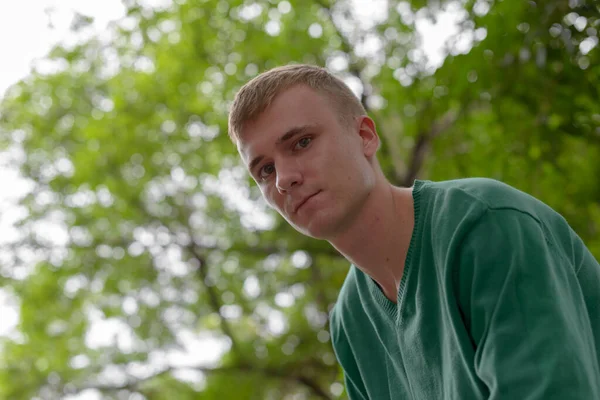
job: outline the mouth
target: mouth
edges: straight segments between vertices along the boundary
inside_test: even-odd
[[[322,191],[319,191],[305,198],[302,202],[298,204],[294,210],[294,213],[297,213],[302,206],[313,197],[320,193]]]

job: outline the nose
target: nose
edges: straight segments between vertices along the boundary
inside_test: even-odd
[[[293,187],[298,185],[302,183],[302,176],[299,170],[296,166],[292,165],[288,167],[280,165],[276,167],[276,187],[280,194],[283,194],[290,191]]]

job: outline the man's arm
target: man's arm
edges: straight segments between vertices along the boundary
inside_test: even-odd
[[[461,301],[467,324],[476,348],[475,367],[477,374],[490,390],[490,399],[499,400],[511,399],[532,400],[600,399],[600,375],[594,337],[600,333],[593,330],[575,269],[562,251],[549,241],[540,223],[530,215],[514,210],[490,210],[482,218],[464,241],[461,252],[460,271]]]
[[[330,317],[330,330],[333,348],[337,359],[342,369],[344,376],[345,389],[350,400],[369,400],[358,367],[357,363],[340,320],[334,308],[331,312]]]

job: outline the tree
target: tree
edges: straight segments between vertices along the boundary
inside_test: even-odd
[[[4,144],[21,146],[26,156],[20,166],[22,175],[33,183],[33,190],[21,201],[25,216],[18,222],[19,236],[4,246],[1,282],[21,305],[18,333],[1,341],[0,397],[14,399],[53,399],[95,389],[104,398],[153,399],[331,399],[343,397],[342,378],[329,341],[327,317],[349,265],[327,243],[303,238],[266,207],[242,166],[226,134],[227,107],[239,86],[266,68],[293,62],[324,64],[352,83],[385,140],[379,159],[393,183],[409,186],[415,178],[436,180],[478,175],[500,179],[539,197],[562,213],[599,257],[600,189],[595,178],[600,172],[600,132],[598,6],[590,1],[470,2],[388,2],[386,17],[370,26],[358,18],[347,1],[313,0],[308,2],[183,0],[155,9],[128,0],[128,17],[115,26],[111,40],[94,38],[71,48],[56,47],[47,59],[59,69],[53,74],[36,73],[12,88],[2,103],[0,127]],[[442,66],[433,68],[420,49],[416,22],[450,9],[461,18],[461,30]],[[181,349],[192,353],[203,352],[183,359]]]

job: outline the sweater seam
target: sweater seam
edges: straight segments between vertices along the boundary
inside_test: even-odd
[[[487,208],[490,211],[514,211],[525,215],[529,217],[539,226],[542,231],[544,239],[550,250],[554,255],[558,257],[564,262],[571,267],[577,277],[581,268],[580,266],[578,269],[573,268],[571,261],[567,259],[564,253],[558,250],[558,249],[552,238],[549,234],[550,230],[545,223],[535,216],[528,212],[520,209],[508,206],[504,207],[491,207],[491,206]],[[481,215],[487,214],[487,211]]]
[[[482,198],[475,194],[468,191],[463,188],[456,188],[466,195],[474,199],[483,204],[487,208],[485,209],[493,211],[510,210],[515,211],[529,216],[537,222],[538,224],[543,225],[541,221],[537,217],[533,215],[529,212],[516,207],[508,206],[495,206],[491,205],[488,201]],[[545,237],[547,232],[544,232]],[[482,216],[486,213],[484,212]]]
[[[559,251],[555,243],[549,233],[550,230],[544,222],[529,212],[515,207],[507,206],[493,206],[476,196],[472,195],[473,198],[477,199],[483,203],[486,207],[480,216],[475,220],[471,226],[471,228],[481,221],[484,216],[490,212],[500,211],[513,211],[531,218],[539,227],[542,231],[544,239],[550,250],[554,255],[559,257],[562,261],[571,266],[572,269],[576,276],[578,276],[582,266],[576,269],[572,266],[572,262],[567,258],[563,252]],[[464,241],[470,232],[467,232],[464,236],[460,246]],[[465,192],[466,194],[471,195],[471,194]]]
[[[552,248],[555,248],[555,244],[551,239],[548,234],[548,228],[539,218],[527,211],[516,207],[508,206],[495,206],[491,205],[488,201],[468,191],[463,188],[456,188],[466,195],[476,200],[484,206],[485,208],[479,217],[473,222],[472,226],[478,223],[483,216],[487,214],[487,211],[512,211],[529,216],[531,218],[539,225],[543,232],[545,240]],[[562,256],[562,257],[564,261],[564,256]]]

